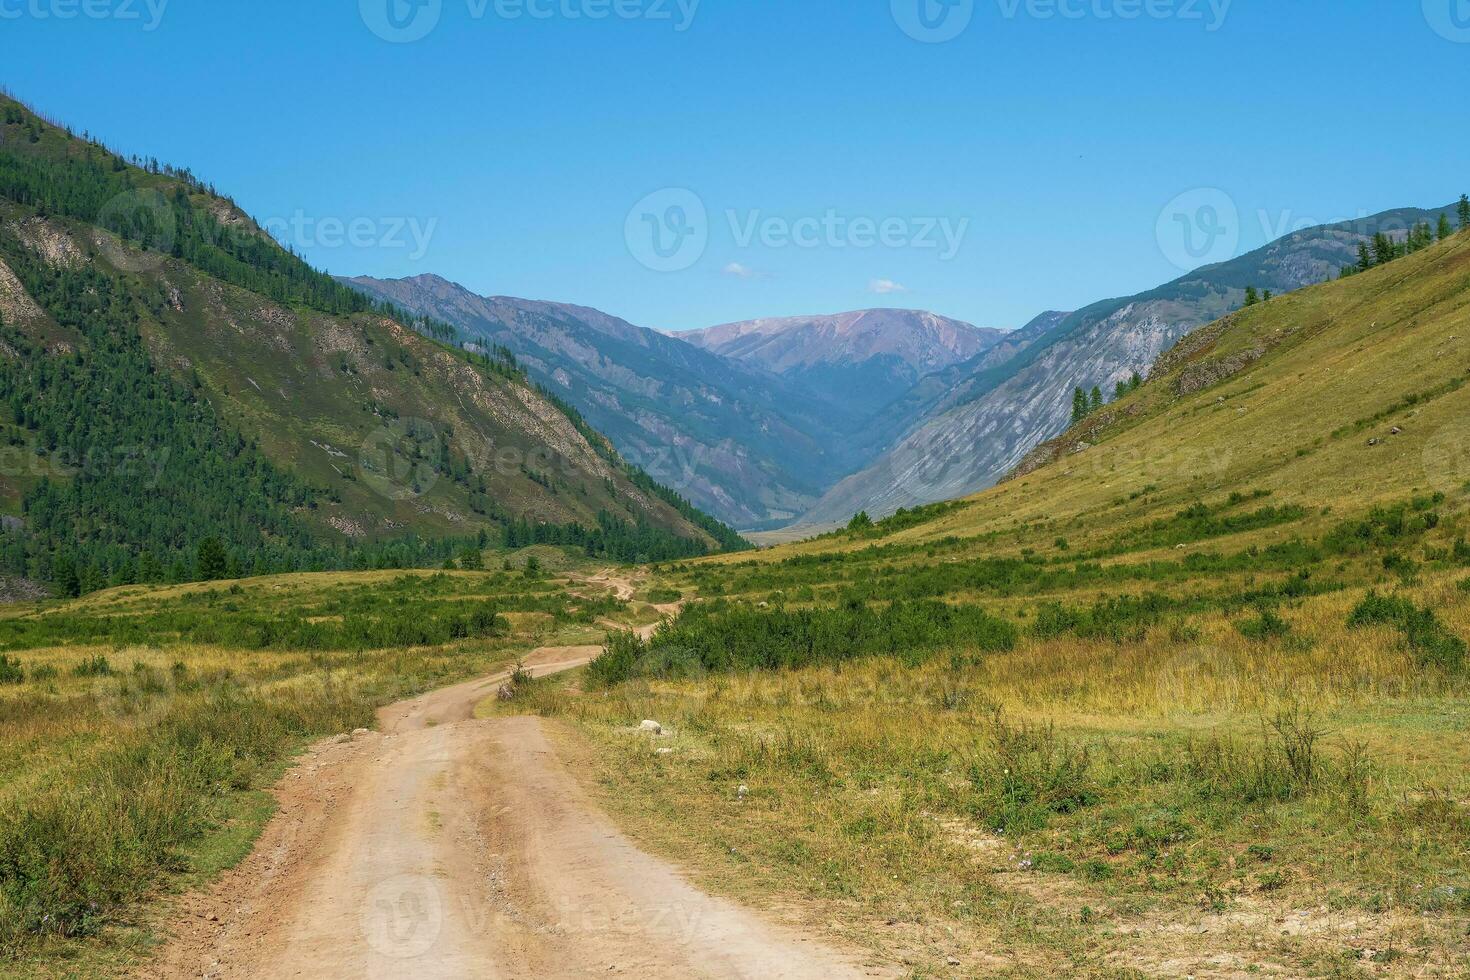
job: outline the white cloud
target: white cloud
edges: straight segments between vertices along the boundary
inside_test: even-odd
[[[759,274],[754,270],[738,262],[731,262],[722,269],[722,273],[727,276],[741,279],[750,280],[758,278]]]
[[[873,294],[884,295],[909,292],[908,288],[900,283],[889,279],[875,279],[868,284],[868,291]]]

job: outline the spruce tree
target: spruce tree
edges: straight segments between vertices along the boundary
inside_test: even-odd
[[[1089,413],[1094,412],[1102,408],[1104,402],[1102,393],[1100,387],[1094,386],[1091,391],[1089,409]]]
[[[1462,195],[1458,207],[1458,215],[1461,232],[1470,229],[1470,195]]]
[[[1087,415],[1087,398],[1081,386],[1074,388],[1072,415],[1071,422],[1075,424],[1081,421]]]
[[[1359,259],[1358,268],[1361,271],[1367,271],[1373,267],[1374,261],[1369,246],[1367,242],[1360,242],[1358,248]]]
[[[224,576],[228,559],[223,545],[218,538],[208,537],[199,542],[197,553],[197,570],[198,578],[203,581],[218,580]]]
[[[1245,298],[1244,305],[1248,307],[1256,305],[1259,301],[1259,296],[1255,286],[1247,286],[1245,293]]]
[[[1440,214],[1437,235],[1439,241],[1443,241],[1450,237],[1453,233],[1453,229],[1449,218],[1447,214]]]

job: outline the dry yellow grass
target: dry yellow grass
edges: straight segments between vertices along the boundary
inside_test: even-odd
[[[531,693],[526,707],[567,718],[596,766],[607,803],[647,845],[694,860],[705,882],[756,901],[812,902],[813,915],[913,965],[915,975],[949,973],[1032,976],[1466,976],[1470,970],[1470,676],[1431,664],[1398,628],[1347,625],[1370,588],[1430,611],[1447,636],[1470,637],[1465,551],[1470,451],[1470,235],[1370,273],[1276,299],[1228,318],[1190,357],[1174,362],[1142,388],[1055,444],[1056,461],[908,528],[851,534],[671,567],[666,580],[709,601],[792,610],[903,597],[982,605],[1019,626],[1021,639],[1009,652],[937,651],[916,668],[882,658],[785,672],[631,681],[603,694]],[[1157,597],[1162,614],[1123,622],[1115,635],[1036,629],[1049,603],[1081,612],[1110,597]],[[1189,372],[1245,350],[1262,352],[1244,371],[1200,391],[1180,382]],[[643,717],[659,719],[674,735],[656,743],[632,730]],[[1183,516],[1201,502],[1207,521]],[[1390,512],[1356,526],[1375,506]]]

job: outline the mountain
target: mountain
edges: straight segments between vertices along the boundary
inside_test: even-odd
[[[342,280],[368,295],[456,326],[470,342],[510,349],[534,379],[575,406],[630,459],[704,509],[739,527],[787,523],[811,505],[825,489],[867,460],[844,434],[859,427],[862,415],[844,406],[827,403],[780,377],[584,306],[479,295],[437,276],[425,275],[408,279],[381,280],[364,277]]]
[[[844,521],[860,510],[878,517],[906,507],[972,494],[996,482],[1039,444],[1063,431],[1070,421],[1072,388],[1097,386],[1107,393],[1135,372],[1144,372],[1182,336],[1242,306],[1248,285],[1282,294],[1335,277],[1339,270],[1356,262],[1359,244],[1382,232],[1400,237],[1414,225],[1454,211],[1451,207],[1425,211],[1413,208],[1390,211],[1361,220],[1303,230],[1236,259],[1203,268],[1153,290],[1133,296],[1103,301],[1061,318],[1017,355],[999,364],[983,364],[965,377],[937,377],[930,384],[948,389],[918,422],[875,462],[836,485],[798,523],[820,527]]]
[[[0,476],[0,562],[7,572],[58,582],[67,592],[121,582],[301,568],[419,564],[485,544],[565,543],[620,557],[672,558],[740,544],[732,533],[627,463],[574,410],[543,394],[508,357],[469,354],[418,331],[449,338],[450,328],[403,315],[305,266],[233,205],[185,171],[133,163],[41,119],[10,99],[0,99],[0,427],[14,458]]]
[[[868,415],[877,414],[908,391],[923,377],[958,363],[969,361],[997,345],[1007,336],[1005,331],[979,328],[963,322],[923,311],[876,309],[832,315],[762,319],[733,323],[677,334],[679,338],[704,349],[781,376],[833,404]]]

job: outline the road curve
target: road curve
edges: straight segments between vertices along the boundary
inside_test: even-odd
[[[813,980],[880,975],[852,955],[810,940],[742,908],[696,890],[674,867],[635,848],[591,802],[559,759],[538,718],[474,719],[474,709],[506,679],[499,675],[435,692],[380,711],[380,732],[320,743],[274,789],[281,806],[249,857],[208,892],[186,899],[169,940],[139,976],[155,980],[190,978],[424,978],[696,977]],[[526,661],[537,676],[578,667],[600,652],[597,647],[538,649]]]

